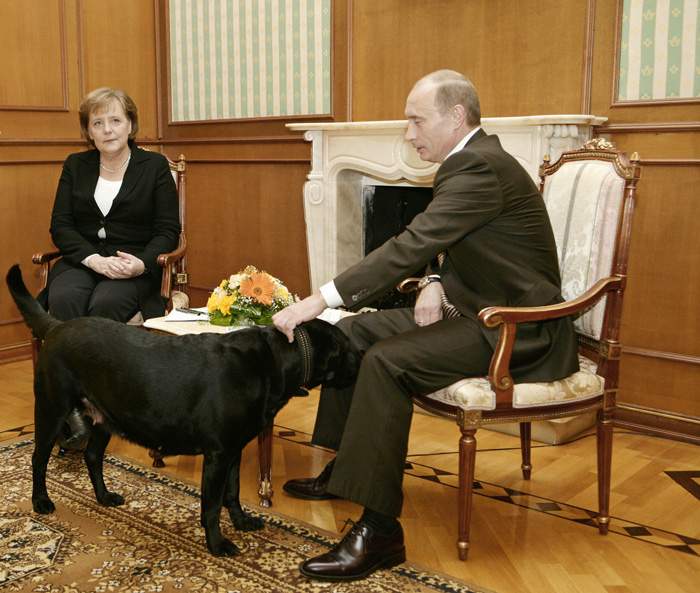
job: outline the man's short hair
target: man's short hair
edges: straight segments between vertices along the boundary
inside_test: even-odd
[[[443,69],[428,74],[419,82],[431,83],[437,87],[435,98],[435,103],[441,114],[443,114],[456,105],[462,105],[466,113],[467,123],[473,127],[479,125],[481,120],[480,104],[478,94],[472,82],[462,74],[453,70]]]
[[[90,137],[88,132],[89,120],[90,114],[102,109],[107,108],[113,101],[117,101],[122,107],[132,126],[131,132],[129,135],[129,140],[134,140],[139,128],[138,121],[138,111],[135,102],[123,90],[106,87],[101,87],[90,92],[82,101],[79,108],[79,118],[82,136],[87,140],[88,144],[94,148],[94,143]]]

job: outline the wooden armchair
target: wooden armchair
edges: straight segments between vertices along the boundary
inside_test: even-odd
[[[464,379],[435,393],[413,398],[417,404],[435,414],[456,419],[461,432],[459,443],[458,535],[457,546],[460,559],[466,560],[470,543],[469,535],[476,448],[475,431],[484,424],[520,422],[523,478],[531,479],[530,443],[531,421],[558,418],[597,411],[598,524],[601,535],[608,532],[613,419],[618,385],[618,369],[621,349],[619,335],[636,186],[640,173],[636,152],[630,161],[605,140],[596,139],[586,143],[582,149],[564,153],[553,165],[546,159],[540,169],[541,189],[555,234],[562,278],[562,292],[566,301],[558,305],[530,308],[492,307],[481,310],[478,318],[489,328],[499,328],[500,336],[491,363],[488,377]],[[515,384],[508,369],[518,323],[552,319],[569,315],[577,316],[575,324],[579,338],[580,371],[564,379],[550,383]]]
[[[157,263],[163,268],[161,288],[161,296],[168,300],[167,309],[170,310],[174,307],[186,307],[189,302],[187,289],[188,277],[186,270],[186,247],[185,224],[186,189],[185,177],[186,167],[185,157],[181,154],[176,162],[168,159],[170,169],[176,184],[179,204],[180,230],[178,246],[174,251],[158,255]],[[60,257],[60,251],[56,250],[51,252],[35,253],[32,257],[32,263],[41,266],[40,275],[40,290],[46,288],[50,269],[54,260]],[[36,365],[41,343],[39,339],[32,337],[32,355],[34,367]],[[139,311],[128,323],[135,325],[141,325],[144,319]]]

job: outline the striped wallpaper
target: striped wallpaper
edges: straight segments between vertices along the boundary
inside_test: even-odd
[[[169,0],[171,88],[171,121],[188,121],[272,117],[276,116],[329,114],[331,109],[330,55],[331,51],[331,0]]]
[[[700,98],[700,0],[624,0],[619,61],[617,100],[626,101]]]

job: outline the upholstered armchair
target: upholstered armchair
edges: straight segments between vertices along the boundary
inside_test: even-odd
[[[461,432],[459,448],[458,531],[457,547],[460,559],[466,560],[470,544],[469,536],[476,449],[476,431],[483,425],[514,422],[520,423],[523,478],[531,479],[530,437],[532,421],[597,412],[598,525],[601,535],[608,532],[613,422],[618,384],[618,370],[621,348],[619,337],[636,185],[641,173],[636,154],[629,160],[606,140],[596,139],[585,144],[582,149],[564,153],[553,165],[546,159],[540,169],[541,189],[554,231],[560,265],[564,302],[557,305],[531,308],[489,307],[480,311],[479,320],[490,328],[499,328],[500,335],[487,377],[466,378],[433,394],[415,397],[416,404],[438,415],[455,419]],[[518,323],[546,320],[573,315],[579,340],[580,371],[564,379],[550,383],[514,384],[508,368]]]

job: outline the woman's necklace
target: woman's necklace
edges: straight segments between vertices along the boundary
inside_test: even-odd
[[[131,157],[131,154],[129,154],[123,163],[118,167],[114,169],[112,169],[108,167],[101,162],[100,163],[100,167],[106,171],[110,173],[117,173],[124,169],[127,165]]]

